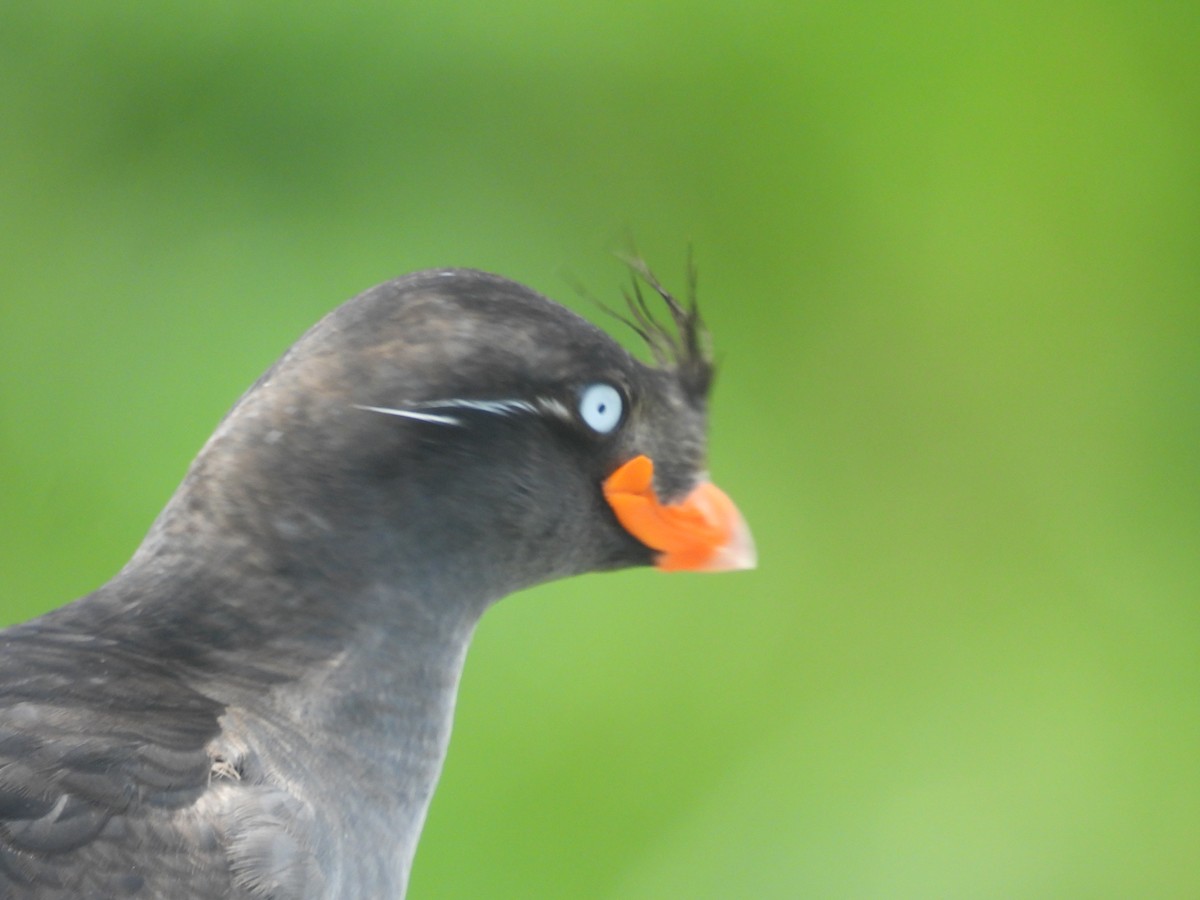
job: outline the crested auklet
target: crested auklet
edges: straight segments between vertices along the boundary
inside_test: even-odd
[[[420,832],[446,750],[460,673],[474,626],[491,603],[520,588],[580,573],[652,564],[666,570],[733,570],[755,565],[754,543],[738,509],[705,476],[706,410],[712,367],[696,303],[679,303],[640,265],[622,318],[649,342],[656,364],[644,364],[585,319],[512,280],[466,268],[423,271],[389,281],[341,305],[307,332],[251,387],[220,423],[129,563],[99,590],[37,619],[0,631],[0,898],[378,898],[403,896]],[[656,317],[641,288],[667,310]]]

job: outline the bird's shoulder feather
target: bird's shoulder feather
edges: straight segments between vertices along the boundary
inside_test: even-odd
[[[221,756],[223,705],[191,687],[169,667],[103,638],[34,626],[0,632],[0,896],[16,898],[101,897],[293,898],[305,896],[316,878],[306,846],[292,825],[302,818],[299,802],[279,787],[242,781],[241,762]]]

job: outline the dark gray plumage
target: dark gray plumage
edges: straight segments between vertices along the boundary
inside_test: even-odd
[[[447,743],[458,680],[473,627],[490,604],[516,589],[563,576],[652,562],[654,552],[619,525],[598,486],[622,462],[639,453],[652,457],[658,494],[669,501],[687,494],[703,470],[707,363],[698,357],[695,315],[676,306],[682,358],[657,368],[643,365],[589,323],[513,281],[470,270],[437,270],[396,279],[345,303],[310,330],[251,388],[220,424],[129,564],[100,590],[45,616],[0,632],[0,898],[365,898],[401,896]],[[618,428],[600,434],[580,420],[579,393],[595,382],[615,386],[626,405]]]

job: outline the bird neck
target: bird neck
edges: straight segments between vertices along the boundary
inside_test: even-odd
[[[325,882],[331,896],[402,896],[432,796],[438,781],[449,742],[458,687],[471,634],[470,627],[426,629],[419,625],[400,633],[364,624],[348,647],[296,678],[258,695],[227,683],[210,687],[235,715],[246,718],[253,727],[237,730],[248,736],[259,765],[287,784],[304,785],[305,797],[325,826],[314,831],[317,858],[328,861]],[[335,759],[337,774],[325,768]],[[364,842],[377,850],[364,853]]]
[[[141,555],[108,586],[75,606],[104,613],[83,617],[115,638],[174,665],[193,687],[225,706],[221,740],[231,744],[212,748],[224,760],[241,760],[276,783],[304,786],[304,798],[326,825],[312,831],[317,858],[331,862],[323,877],[332,895],[401,896],[448,746],[458,688],[467,649],[483,603],[417,592],[380,579],[344,578],[337,596],[311,596],[311,581],[241,564],[210,571],[197,562],[187,565],[165,546]],[[387,852],[363,853],[361,841],[378,834]],[[337,777],[321,767],[336,759]]]

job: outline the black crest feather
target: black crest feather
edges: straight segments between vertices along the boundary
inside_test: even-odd
[[[697,271],[689,251],[687,270],[687,298],[682,303],[666,289],[644,260],[635,254],[621,257],[631,272],[631,283],[623,292],[628,314],[617,311],[600,300],[592,299],[601,309],[633,330],[645,342],[658,365],[675,372],[689,396],[701,401],[707,396],[714,376],[710,335],[703,322],[697,303]],[[646,288],[659,296],[670,317],[669,325],[657,316],[647,299]]]

